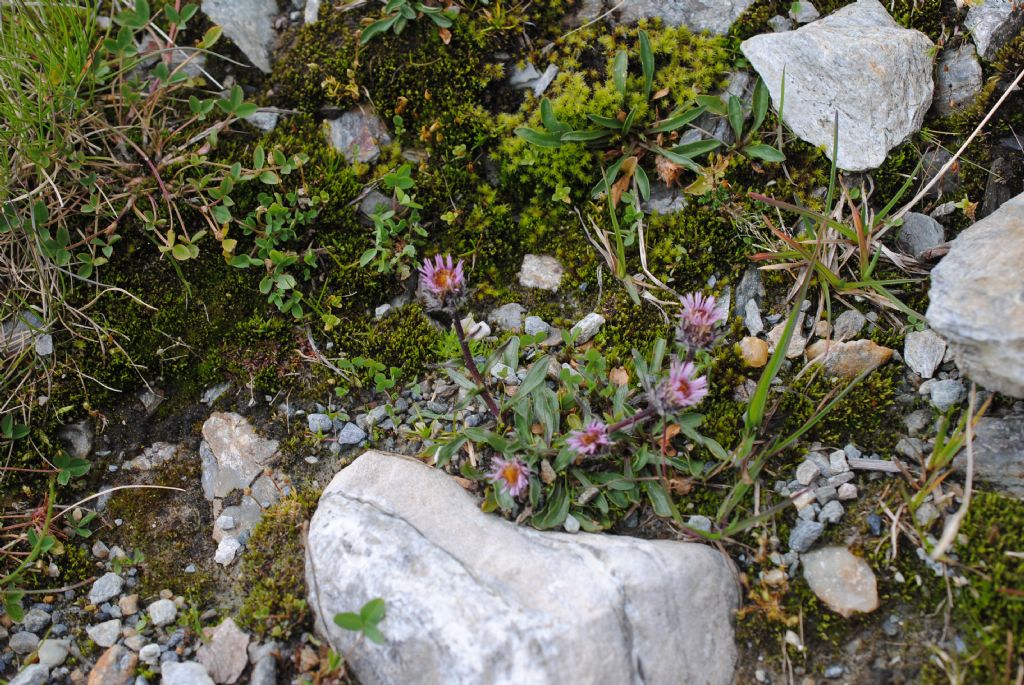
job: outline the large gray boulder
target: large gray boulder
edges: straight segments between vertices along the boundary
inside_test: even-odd
[[[309,597],[317,628],[348,661],[362,684],[475,685],[505,683],[553,684],[557,683],[726,685],[732,682],[736,656],[731,619],[739,601],[735,575],[726,557],[704,545],[603,535],[539,532],[481,512],[477,501],[446,474],[409,458],[370,451],[339,473],[325,490],[309,527],[306,568]],[[387,614],[380,626],[386,645],[359,644],[358,636],[333,624],[335,614],[356,610],[376,596],[387,600]]]
[[[616,7],[619,21],[625,23],[634,22],[644,19],[658,18],[667,26],[679,26],[684,25],[696,32],[706,31],[712,34],[723,35],[727,33],[737,18],[754,3],[754,0],[624,0],[583,0],[580,11],[577,15],[580,20],[589,21]]]
[[[888,152],[918,130],[932,102],[932,42],[922,33],[900,27],[877,0],[859,0],[825,18],[794,31],[757,35],[741,43],[741,50],[765,82],[776,108],[783,104],[782,119],[801,139],[823,148],[832,159],[835,113],[839,116],[838,167],[852,172],[876,168],[883,163]],[[782,104],[783,73],[785,78],[785,100]]]
[[[1017,414],[1000,418],[984,417],[978,421],[974,434],[974,474],[976,478],[997,490],[1024,500],[1024,415]],[[966,466],[966,454],[962,450],[956,459],[956,464],[962,471]]]
[[[271,72],[271,50],[276,40],[276,33],[273,26],[278,10],[275,0],[202,0],[201,8],[210,20],[222,27],[224,35],[231,39],[235,44],[257,68],[266,73]]]
[[[950,251],[932,271],[927,318],[932,328],[950,343],[959,366],[970,377],[989,389],[1024,398],[1024,246],[1024,193],[1006,202],[996,211],[964,231],[952,241]]]
[[[965,27],[972,37],[981,56],[986,59],[992,59],[998,50],[1017,34],[1024,26],[1024,8],[1018,0],[985,0],[984,2],[972,4],[964,22]]]

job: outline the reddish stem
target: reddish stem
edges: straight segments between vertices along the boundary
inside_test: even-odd
[[[483,378],[473,358],[466,341],[466,336],[457,312],[453,309],[449,311],[452,317],[455,329],[463,355],[465,364],[470,373],[480,389],[481,395],[491,412],[499,423],[504,423],[500,410],[497,404],[487,388]]]

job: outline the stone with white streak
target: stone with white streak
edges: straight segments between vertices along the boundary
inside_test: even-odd
[[[271,72],[271,49],[276,39],[276,33],[273,26],[278,10],[276,0],[202,0],[201,9],[211,21],[221,26],[226,37],[232,40],[235,44],[257,68],[266,73]]]
[[[986,59],[992,59],[997,51],[1024,27],[1024,8],[1018,0],[986,0],[981,3],[972,3],[964,23],[965,27],[972,37],[980,55]]]
[[[648,541],[619,536],[539,532],[481,512],[477,500],[443,472],[404,457],[368,451],[338,474],[324,492],[308,532],[306,576],[317,627],[337,652],[347,654],[352,671],[364,685],[411,683],[465,685],[485,682],[542,685],[567,682],[725,685],[732,682],[736,653],[730,616],[737,606],[736,577],[726,558],[709,546],[671,541]],[[373,597],[387,598],[387,616],[380,626],[387,643],[368,649],[355,649],[360,637],[333,624],[334,614],[358,607]]]
[[[1024,271],[1020,268],[1024,261],[1024,193],[1005,203],[996,211],[959,234],[951,243],[950,251],[932,271],[927,319],[932,328],[947,341],[961,370],[989,390],[1024,398]]]
[[[199,448],[202,462],[202,486],[204,494],[208,500],[226,496],[234,490],[248,488],[270,463],[277,451],[278,441],[261,438],[246,419],[238,414],[215,412],[202,426],[204,441]]]
[[[336,119],[325,122],[332,147],[341,153],[349,163],[371,163],[379,157],[381,146],[390,144],[391,138],[384,123],[369,106],[363,106],[346,112]]]
[[[777,108],[780,104],[785,76],[783,120],[801,139],[823,148],[832,159],[836,112],[839,129],[838,167],[850,171],[870,170],[882,165],[888,152],[918,130],[932,102],[932,42],[922,33],[900,27],[877,0],[861,0],[794,31],[756,35],[742,43],[741,50],[764,81]]]

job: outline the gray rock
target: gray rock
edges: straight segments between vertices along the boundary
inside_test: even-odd
[[[918,409],[904,417],[904,423],[907,428],[908,434],[915,437],[927,430],[928,426],[932,423],[933,415],[932,411],[925,409]]]
[[[543,289],[554,292],[558,289],[564,270],[558,260],[551,256],[528,254],[524,256],[518,280],[523,287]]]
[[[935,380],[930,387],[929,391],[931,403],[940,411],[944,411],[962,402],[967,394],[964,385],[960,380],[955,379]]]
[[[518,385],[518,379],[514,370],[514,369],[503,363],[499,362],[493,365],[490,370],[491,377],[498,381],[502,381],[511,385]]]
[[[897,238],[897,245],[905,254],[916,257],[926,250],[940,245],[945,242],[945,231],[942,225],[930,216],[909,211],[903,218],[903,225],[900,229]]]
[[[879,603],[875,576],[867,562],[853,554],[845,547],[831,546],[803,555],[802,559],[804,576],[812,590],[829,608],[847,618],[856,613],[867,613],[875,610]]]
[[[224,382],[210,387],[205,390],[200,400],[204,404],[211,405],[232,387],[230,383]]]
[[[757,303],[761,302],[765,296],[766,292],[761,279],[760,270],[755,267],[748,267],[741,278],[735,292],[735,312],[742,314],[746,312],[749,300],[753,300]]]
[[[668,186],[660,181],[653,181],[651,185],[650,198],[641,202],[641,208],[644,212],[665,215],[680,211],[686,208],[688,204],[685,195],[680,188]]]
[[[950,114],[971,103],[984,84],[982,70],[973,45],[968,44],[956,49],[946,49],[941,55],[935,68],[935,91],[933,111],[942,116]]]
[[[152,665],[158,664],[159,662],[161,651],[160,645],[154,643],[150,643],[143,646],[139,651],[139,659],[145,663]]]
[[[21,631],[10,636],[8,644],[11,650],[18,654],[28,654],[37,649],[40,641],[39,637],[34,633],[27,631]]]
[[[333,422],[330,416],[319,413],[307,414],[307,424],[309,431],[313,433],[328,434],[333,430]]]
[[[831,500],[824,505],[818,515],[818,521],[829,524],[838,524],[841,520],[844,513],[844,509],[841,503],[837,500]]]
[[[793,23],[790,18],[779,15],[775,15],[768,19],[768,24],[773,32],[782,32],[791,30],[793,27]]]
[[[39,337],[43,335],[46,327],[43,321],[32,310],[24,310],[15,317],[10,317],[0,324],[0,352],[15,355],[20,353],[31,344],[36,345]]]
[[[951,154],[939,146],[926,152],[922,157],[921,171],[922,175],[921,184],[926,185],[932,181],[951,158]],[[937,197],[955,195],[958,191],[960,186],[959,177],[959,167],[954,165],[938,180],[928,193],[928,197]],[[955,205],[946,202],[941,209],[950,213],[955,210]],[[937,218],[942,215],[938,207],[930,213],[933,218]]]
[[[848,171],[872,170],[883,163],[888,152],[918,130],[932,101],[932,42],[922,33],[900,27],[877,0],[859,0],[825,18],[790,32],[757,35],[743,42],[740,48],[767,86],[777,109],[780,103],[784,70],[785,80],[784,122],[802,139],[822,148],[833,157],[834,114],[839,113],[839,145],[837,165]]]
[[[143,450],[142,454],[124,463],[124,468],[130,470],[147,471],[158,467],[174,458],[177,453],[178,445],[172,443],[162,442],[157,442]]]
[[[210,676],[216,683],[229,684],[235,683],[248,664],[248,655],[249,635],[238,628],[232,618],[228,617],[213,629],[206,629],[206,639],[198,649],[196,655],[198,662],[205,666]]]
[[[917,524],[924,529],[928,529],[934,521],[940,517],[941,513],[933,503],[929,502],[923,502],[920,506],[914,513],[914,519]]]
[[[202,429],[204,440],[199,449],[202,462],[202,485],[205,497],[209,500],[227,495],[234,490],[248,488],[270,463],[277,451],[278,441],[262,439],[244,417],[237,414],[216,412],[204,423]]]
[[[851,309],[845,311],[837,317],[833,325],[833,338],[837,341],[851,340],[859,334],[866,322],[866,317],[859,311],[855,309]]]
[[[25,614],[21,623],[25,630],[34,633],[40,633],[51,623],[51,617],[49,613],[38,608],[32,608]]]
[[[384,123],[371,108],[366,106],[343,113],[341,117],[327,122],[330,144],[350,162],[371,163],[380,156],[380,147],[390,143],[391,139]]]
[[[850,471],[846,452],[842,450],[836,450],[829,454],[829,463],[831,472],[836,475],[845,473]]]
[[[99,605],[117,596],[122,590],[124,586],[124,579],[120,576],[112,572],[108,572],[96,580],[93,584],[88,595],[89,603]]]
[[[276,127],[280,117],[280,113],[273,110],[259,110],[246,118],[245,116],[246,121],[262,131],[267,132],[273,131]]]
[[[224,566],[229,566],[235,559],[242,545],[237,537],[229,536],[223,536],[219,543],[214,558],[215,562]]]
[[[760,310],[757,303],[754,299],[747,299],[744,316],[745,325],[751,336],[758,336],[764,329],[764,325],[761,317]]]
[[[822,473],[817,465],[811,461],[804,460],[798,467],[796,471],[796,480],[802,485],[809,485]]]
[[[540,97],[547,89],[558,74],[559,69],[554,63],[548,64],[543,73],[539,71],[532,62],[528,62],[522,67],[514,66],[507,84],[516,89],[531,89],[536,97]]]
[[[805,24],[820,18],[820,13],[814,5],[807,0],[799,0],[792,3],[789,12],[790,17],[798,24]]]
[[[116,618],[85,628],[90,639],[99,646],[105,648],[109,647],[115,644],[120,636],[121,628],[121,620]]]
[[[1024,10],[1016,0],[986,0],[982,3],[972,5],[963,24],[972,37],[980,55],[987,60],[992,59],[998,50],[1010,40],[1024,25]]]
[[[480,512],[477,501],[444,473],[407,458],[369,451],[339,473],[325,490],[310,525],[306,574],[317,627],[335,650],[348,655],[353,673],[364,683],[462,684],[492,682],[544,684],[570,682],[651,684],[693,682],[714,685],[731,683],[736,655],[730,616],[737,604],[734,573],[725,557],[707,546],[671,541],[648,541],[619,536],[538,532]],[[353,649],[359,637],[334,625],[333,616],[375,597],[385,597],[389,613],[380,627],[388,643],[373,649]],[[458,593],[437,593],[443,586],[458,587]],[[684,625],[688,630],[665,631],[665,625]]]
[[[524,307],[517,303],[508,303],[497,308],[489,314],[487,320],[492,324],[499,328],[509,331],[518,332],[523,328],[523,316],[525,312]]]
[[[525,318],[524,330],[527,335],[534,336],[541,334],[548,334],[551,330],[551,326],[541,318],[536,316],[529,316]]]
[[[392,207],[392,199],[374,188],[360,201],[359,210],[365,217],[371,217],[379,211],[386,211]]]
[[[949,342],[960,370],[987,388],[1017,397],[1024,397],[1024,299],[1021,295],[1021,266],[1024,262],[1024,193],[1003,205],[999,210],[962,232],[952,241],[950,251],[932,271],[927,318],[933,329]]]
[[[727,33],[736,19],[749,7],[753,4],[754,0],[633,0],[622,5],[619,14],[619,22],[630,23],[645,19],[659,18],[666,26],[676,26],[685,25],[695,32],[707,32],[718,35],[723,35]],[[622,3],[610,1],[606,3],[613,7]]]
[[[590,341],[598,332],[605,322],[605,318],[599,314],[591,312],[573,326],[571,332],[575,337],[575,344],[581,344]]]
[[[268,654],[261,657],[255,664],[250,676],[250,685],[276,685],[277,681],[277,667],[276,660],[272,655]]]
[[[70,646],[70,640],[66,639],[55,639],[49,638],[41,641],[37,650],[37,654],[40,665],[51,669],[63,664],[69,654]]]
[[[86,419],[78,422],[61,426],[57,431],[57,436],[71,456],[83,459],[87,458],[93,449],[94,433],[91,423]]]
[[[271,49],[276,39],[276,35],[273,24],[277,14],[277,3],[273,0],[203,0],[201,4],[202,10],[212,22],[222,27],[224,35],[232,40],[239,49],[257,68],[266,73],[271,72]]]
[[[824,524],[819,522],[800,519],[796,523],[791,530],[788,542],[790,550],[801,553],[803,553],[810,549],[824,531]]]
[[[160,627],[170,624],[177,618],[177,607],[172,599],[160,599],[150,604],[147,609],[147,612],[153,625]]]
[[[107,649],[94,665],[89,675],[89,685],[128,685],[133,682],[138,661],[136,654],[119,644]]]
[[[999,491],[1024,499],[1024,415],[1000,418],[984,417],[980,419],[976,428],[973,446],[975,477]],[[962,450],[954,462],[960,470],[966,469],[966,453]]]
[[[203,665],[192,661],[180,662],[166,661],[161,664],[162,685],[216,685]]]
[[[364,441],[367,437],[367,433],[354,423],[348,421],[339,432],[336,438],[336,443],[340,445],[356,445]]]
[[[987,217],[1024,190],[1024,156],[1019,151],[996,148],[993,151],[993,158],[988,166],[988,176],[981,207],[977,214],[978,220]]]
[[[47,356],[52,354],[54,350],[52,334],[41,334],[36,337],[34,343],[34,349],[37,355],[42,356]]]
[[[368,412],[365,420],[367,426],[372,427],[382,423],[388,416],[388,405],[382,404],[375,407]]]
[[[49,681],[50,672],[48,668],[41,664],[34,664],[26,667],[19,672],[7,685],[46,685]]]
[[[321,2],[321,0],[306,0],[303,13],[303,17],[304,23],[309,24],[315,23],[318,19]]]
[[[925,379],[932,378],[936,369],[942,361],[946,351],[946,342],[931,329],[921,331],[912,331],[906,335],[903,355],[906,362],[911,369]]]

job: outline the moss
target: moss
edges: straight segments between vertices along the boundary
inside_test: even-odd
[[[242,563],[242,577],[240,593],[244,598],[239,614],[239,622],[243,627],[265,638],[288,639],[297,631],[308,630],[311,626],[311,616],[306,603],[306,590],[304,568],[305,557],[303,535],[304,526],[315,510],[320,491],[309,489],[299,489],[267,510],[251,534]]]
[[[1024,603],[1020,594],[1024,584],[1024,560],[1012,554],[1020,551],[1020,540],[1024,539],[1024,502],[992,493],[976,492],[960,531],[965,541],[956,548],[970,583],[960,591],[954,602],[954,625],[961,629],[968,644],[967,653],[977,657],[965,660],[968,683],[1013,682],[1005,669],[1012,664],[1009,673],[1015,677],[1018,662],[1024,659]]]
[[[198,531],[211,531],[213,522],[209,503],[203,498],[201,490],[194,485],[200,481],[201,464],[197,455],[179,453],[175,459],[158,468],[149,480],[150,484],[174,488],[187,488],[184,492],[163,489],[135,488],[114,493],[108,505],[110,519],[122,519],[125,524],[117,529],[120,536],[119,542],[129,555],[142,554],[141,581],[137,591],[143,596],[151,596],[166,588],[173,589],[176,593],[195,595],[200,603],[210,599],[213,586],[211,570],[214,547],[210,538]],[[185,574],[182,569],[190,561],[198,567],[195,573]]]
[[[352,356],[359,355],[373,360],[385,366],[399,368],[406,381],[423,372],[427,365],[441,360],[437,359],[435,349],[439,334],[438,330],[427,318],[422,307],[414,303],[401,308],[379,321],[365,320],[352,321],[352,325],[338,340],[343,349],[349,350]]]

